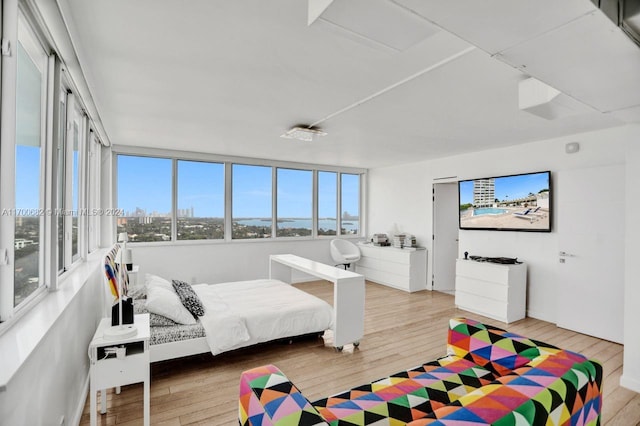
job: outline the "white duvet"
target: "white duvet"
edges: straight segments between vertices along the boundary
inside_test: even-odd
[[[289,337],[330,329],[333,325],[333,309],[328,303],[279,280],[259,280],[235,282],[211,285],[205,284],[194,285],[193,288],[203,302],[206,312],[200,319],[206,333],[206,338],[211,350],[214,355],[230,350],[280,338]]]

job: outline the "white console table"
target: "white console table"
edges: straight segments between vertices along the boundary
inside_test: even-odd
[[[399,289],[409,292],[413,292],[427,289],[427,250],[423,248],[410,248],[404,249],[378,246],[368,243],[358,243],[362,258],[356,263],[356,272],[364,275],[367,280]]]
[[[356,347],[364,334],[364,316],[365,288],[364,277],[359,274],[334,267],[291,254],[270,255],[269,278],[277,279],[288,283],[292,282],[292,270],[297,270],[334,283],[334,300],[333,304],[334,314],[333,328],[334,346],[340,351],[345,344],[353,343]]]
[[[526,316],[526,264],[500,264],[485,262],[479,262],[471,260],[458,259],[456,263],[456,276],[455,303],[458,308],[472,312],[507,323],[519,320]]]

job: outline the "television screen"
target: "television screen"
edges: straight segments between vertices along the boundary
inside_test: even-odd
[[[458,184],[460,209],[459,214],[459,229],[551,232],[552,197],[550,171],[541,172],[459,181]]]

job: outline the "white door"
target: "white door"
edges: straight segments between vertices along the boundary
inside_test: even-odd
[[[557,308],[557,322],[558,326],[622,344],[623,335],[624,260],[625,184],[624,165],[611,166],[565,171],[557,173],[556,197],[553,201],[557,219],[559,272]]]
[[[439,183],[433,185],[433,243],[432,248],[433,268],[433,290],[453,293],[455,289],[455,266],[458,253],[458,241],[459,213],[458,190],[457,182],[451,183]]]

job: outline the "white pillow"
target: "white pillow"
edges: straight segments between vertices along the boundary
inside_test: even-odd
[[[145,286],[148,290],[149,286],[158,285],[170,290],[174,290],[171,282],[159,276],[147,273],[145,273]]]
[[[149,285],[147,289],[147,296],[146,307],[149,312],[169,318],[177,323],[186,325],[195,324],[196,321],[192,314],[183,306],[178,296],[172,288],[168,289],[160,283],[159,285]]]

